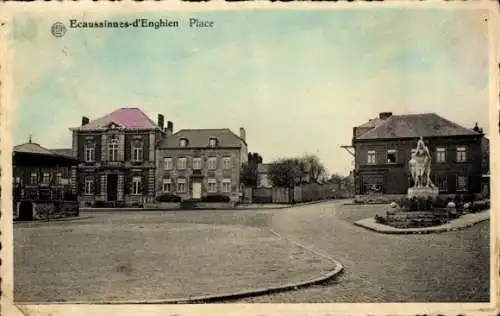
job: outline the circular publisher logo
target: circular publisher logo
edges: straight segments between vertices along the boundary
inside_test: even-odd
[[[66,28],[64,24],[60,22],[57,22],[53,24],[51,28],[51,33],[56,37],[60,37],[64,36],[66,32]]]

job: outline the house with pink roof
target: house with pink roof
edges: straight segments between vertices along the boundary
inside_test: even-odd
[[[118,109],[106,115],[92,120],[87,117],[82,117],[80,126],[72,128],[72,155],[82,162],[72,169],[73,191],[78,195],[82,207],[91,207],[99,204],[110,207],[123,206],[138,206],[154,199],[155,193],[156,145],[166,137],[173,128],[173,123],[169,121],[164,127],[164,116],[159,114],[156,122],[152,120],[142,111],[137,106]]]

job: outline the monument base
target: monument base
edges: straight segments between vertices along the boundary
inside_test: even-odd
[[[426,187],[422,188],[408,188],[407,198],[418,197],[422,197],[426,198],[430,197],[434,198],[438,197],[439,193],[439,189],[435,188]]]

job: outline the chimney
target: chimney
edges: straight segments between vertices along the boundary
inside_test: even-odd
[[[474,131],[480,133],[481,131],[479,130],[482,130],[478,127],[478,123],[476,122],[474,127],[473,130]]]
[[[89,119],[88,117],[84,116],[82,118],[81,125],[83,126],[88,124],[90,120]]]
[[[165,133],[166,131],[167,135],[171,135],[173,132],[173,123],[172,121],[168,121],[167,123],[167,127],[165,129]]]
[[[380,112],[379,114],[379,118],[383,120],[385,120],[392,116],[392,112]]]
[[[162,114],[158,114],[157,123],[157,124],[160,128],[161,129],[163,130],[164,128],[164,116]]]
[[[246,132],[244,128],[242,127],[240,127],[240,138],[245,141],[246,141]]]

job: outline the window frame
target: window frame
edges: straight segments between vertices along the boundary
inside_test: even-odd
[[[202,158],[200,157],[194,157],[192,160],[193,165],[192,168],[194,170],[202,170]]]
[[[213,178],[209,178],[207,181],[207,192],[210,193],[217,193],[217,179]],[[212,184],[214,188],[212,191],[211,186]]]
[[[133,176],[131,182],[132,182],[132,186],[131,195],[137,196],[143,194],[142,191],[142,177],[140,176]]]
[[[90,177],[86,177],[84,180],[84,195],[91,196],[89,195],[94,195],[94,179]]]
[[[436,151],[436,163],[446,163],[446,148],[444,147],[437,147],[435,153]],[[442,159],[439,158],[442,157]]]
[[[94,162],[95,162],[95,148],[94,146],[86,145],[84,148],[84,161],[89,163]]]
[[[398,158],[397,154],[397,150],[395,149],[388,149],[386,152],[386,159],[387,157],[386,162],[388,164],[397,164],[398,159],[396,158]],[[389,162],[389,156],[390,154],[394,154],[394,162]]]
[[[208,169],[211,170],[217,170],[217,157],[208,157]]]
[[[227,156],[223,158],[223,165],[225,170],[229,170],[232,169],[232,157],[228,156]]]
[[[463,163],[467,162],[467,148],[464,146],[457,146],[456,151],[456,162],[459,163]]]
[[[171,157],[165,157],[163,162],[164,164],[163,169],[166,170],[172,170],[173,168],[173,158]]]
[[[168,178],[163,178],[162,185],[162,192],[167,193],[171,193],[172,191],[172,179]],[[166,187],[167,184],[169,187],[169,189],[167,190],[165,189]]]
[[[367,160],[366,164],[371,165],[375,165],[376,163],[376,151],[374,150],[368,150],[367,153]],[[373,162],[371,161],[371,157],[373,157]]]
[[[187,168],[187,158],[185,157],[179,157],[177,160],[177,170],[186,170]]]
[[[119,161],[119,147],[118,140],[115,138],[111,138],[111,139],[108,145],[108,161],[112,162],[116,162]]]
[[[223,179],[222,184],[222,192],[225,193],[230,193],[232,192],[231,187],[232,189],[231,183],[231,179]],[[226,187],[227,185],[227,189],[226,191]]]
[[[176,182],[176,192],[181,193],[186,193],[187,191],[187,183],[186,179],[182,178],[178,178]],[[180,185],[184,186],[183,187],[182,190],[180,189]]]

